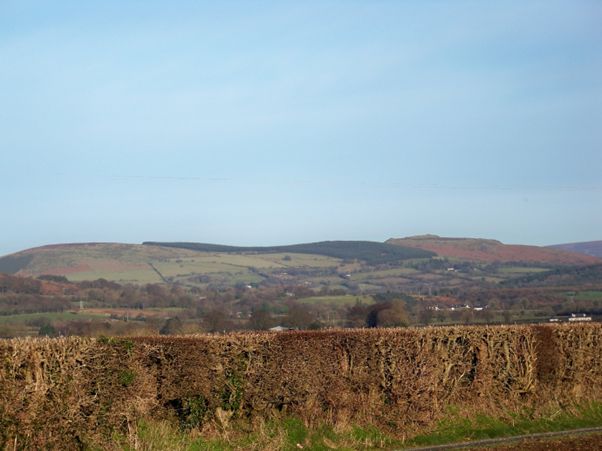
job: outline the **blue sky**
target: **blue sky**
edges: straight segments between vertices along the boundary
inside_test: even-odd
[[[602,239],[602,15],[600,1],[320,1],[312,2],[64,1],[0,1],[0,186],[3,196],[0,254],[55,242],[172,240],[264,245],[335,239],[381,239],[424,233],[495,238],[511,243],[540,244]]]

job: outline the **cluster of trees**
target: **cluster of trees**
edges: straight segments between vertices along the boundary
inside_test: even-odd
[[[0,293],[36,294],[40,294],[42,291],[42,281],[33,278],[12,276],[0,273]]]
[[[36,294],[20,294],[8,293],[10,294],[0,295],[0,315],[11,315],[27,313],[44,312],[61,312],[71,308],[71,302],[64,297],[54,296],[43,296]]]
[[[252,330],[266,330],[275,326],[281,326],[294,329],[315,329],[324,327],[319,310],[311,306],[293,301],[288,300],[277,306],[268,302],[261,302],[251,307],[247,314],[240,311],[232,312],[227,305],[212,305],[198,314],[203,330],[210,332],[219,332],[245,329]]]
[[[405,327],[409,325],[411,321],[405,301],[399,300],[387,300],[368,305],[359,303],[347,309],[346,322],[347,327]]]
[[[252,307],[247,315],[232,314],[225,305],[214,305],[208,308],[198,315],[202,330],[210,332],[220,332],[245,329],[250,330],[266,330],[272,327],[277,326],[293,329],[318,329],[328,327],[404,327],[416,322],[408,311],[407,302],[400,299],[378,301],[373,304],[366,304],[359,302],[350,307],[333,308],[322,305],[312,305],[289,300],[276,306],[267,302],[263,302]],[[172,326],[179,323],[171,323],[166,330],[172,331]]]

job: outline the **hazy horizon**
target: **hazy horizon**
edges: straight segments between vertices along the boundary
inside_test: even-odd
[[[297,5],[274,2],[228,2],[217,5],[203,2],[80,2],[60,0],[51,4],[33,1],[8,1],[0,3],[0,141],[4,200],[0,255],[46,244],[84,242],[190,241],[238,245],[276,245],[329,240],[374,240],[425,234],[496,239],[509,244],[549,245],[602,239],[602,27],[602,3],[594,1],[512,1],[495,4],[468,1],[412,2],[307,2]]]

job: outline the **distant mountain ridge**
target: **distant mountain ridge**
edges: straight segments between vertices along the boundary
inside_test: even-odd
[[[581,242],[562,244],[547,246],[549,248],[562,250],[571,252],[580,253],[586,255],[602,258],[602,240],[597,241]]]
[[[583,265],[601,263],[600,259],[594,256],[577,253],[566,250],[524,245],[508,245],[496,240],[472,238],[460,238],[442,237],[435,235],[421,235],[402,238],[393,238],[386,241],[387,243],[431,251],[442,257],[481,262],[532,262],[574,265]]]
[[[245,285],[264,282],[278,284],[298,283],[327,284],[331,286],[352,285],[369,288],[380,277],[378,287],[392,286],[401,282],[418,285],[428,283],[427,278],[434,277],[432,270],[448,264],[440,260],[447,257],[451,266],[458,266],[462,262],[473,268],[477,265],[493,263],[543,266],[551,269],[561,266],[580,266],[602,263],[600,258],[558,249],[533,246],[506,245],[496,240],[468,238],[456,238],[422,235],[379,242],[369,241],[332,241],[276,246],[232,246],[204,243],[178,242],[145,242],[141,244],[107,243],[79,243],[55,244],[24,250],[0,258],[0,273],[37,277],[43,275],[65,276],[71,281],[94,280],[100,278],[126,283],[163,283],[210,284],[221,286]],[[506,274],[496,274],[497,278],[506,278]],[[416,265],[423,265],[418,269],[411,269]],[[426,279],[420,277],[411,275],[422,274]],[[444,278],[454,274],[446,272]]]

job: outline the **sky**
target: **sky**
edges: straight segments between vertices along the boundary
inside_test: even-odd
[[[57,1],[0,0],[0,189],[3,207],[0,222],[0,255],[39,245],[67,242],[197,241],[237,245],[273,245],[336,239],[382,240],[418,234],[494,238],[509,243],[540,245],[602,239],[602,2],[594,0],[484,2],[451,0],[274,2],[268,1]]]

